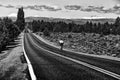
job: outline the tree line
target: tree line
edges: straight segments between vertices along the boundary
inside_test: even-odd
[[[105,22],[104,24],[98,23],[93,23],[88,21],[84,24],[80,25],[81,24],[76,24],[72,22],[73,23],[68,23],[68,24],[64,22],[60,21],[61,22],[46,22],[42,20],[43,21],[40,21],[38,20],[39,21],[33,20],[34,21],[30,24],[32,25],[31,28],[33,31],[34,32],[39,32],[37,31],[45,32],[43,31],[48,32],[63,32],[61,33],[65,32],[69,32],[80,33],[96,33],[104,35],[114,34],[115,35],[120,34],[120,19],[118,16],[117,18],[113,24],[111,23]]]
[[[13,41],[17,38],[21,31],[23,31],[25,23],[24,19],[24,15],[23,8],[19,8],[18,11],[18,15],[16,16],[18,16],[16,21],[14,23],[10,18],[6,17],[2,19],[1,17],[0,20],[0,52],[4,49],[5,49],[8,44],[9,46],[9,43]]]

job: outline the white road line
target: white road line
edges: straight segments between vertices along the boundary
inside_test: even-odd
[[[30,74],[31,79],[33,80],[37,80],[37,79],[34,72],[33,68],[30,61],[27,56],[24,48],[24,38],[23,36],[22,42],[22,46],[24,54],[25,57],[28,65],[28,69]]]
[[[81,65],[88,67],[92,69],[100,72],[106,74],[119,80],[120,80],[120,75],[117,74],[104,69],[100,68],[96,66],[94,66],[90,64],[80,61],[79,61],[75,59],[73,59],[69,57],[55,53],[45,49],[39,46],[38,47],[38,43],[37,45],[36,43],[32,41],[36,47],[37,47],[43,50],[55,55],[63,58],[74,62]]]

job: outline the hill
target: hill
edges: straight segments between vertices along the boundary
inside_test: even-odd
[[[69,19],[59,18],[55,18],[41,17],[27,17],[26,20],[26,22],[30,22],[34,20],[40,20],[41,22],[41,20],[49,22],[57,22],[62,21],[68,23],[73,23],[71,22],[78,24],[83,24],[87,22],[88,21],[90,21],[94,23],[98,23],[98,22],[102,23],[102,24],[106,22],[113,23],[115,22],[115,19],[110,18],[96,19]]]
[[[68,23],[73,23],[71,22],[78,24],[83,24],[87,22],[87,21],[91,22],[90,21],[94,23],[98,23],[98,22],[102,23],[102,24],[106,22],[113,23],[115,22],[115,19],[111,18],[107,18],[95,19],[71,19],[59,18],[55,18],[41,17],[26,17],[25,20],[27,22],[32,22],[34,20],[40,20],[41,21],[42,20],[48,22],[57,22],[62,21]],[[15,17],[11,17],[11,18],[14,22],[16,19]]]

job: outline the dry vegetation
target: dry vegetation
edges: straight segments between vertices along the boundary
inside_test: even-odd
[[[17,45],[19,46],[9,49],[11,50],[5,51],[4,52],[0,54],[0,80],[27,80],[27,76],[29,75],[26,74],[27,70],[27,64],[23,62],[25,62],[23,56],[23,52],[21,44]]]
[[[105,55],[117,57],[120,57],[120,36],[118,35],[110,35],[102,36],[98,34],[90,33],[51,33],[49,37],[44,36],[42,37],[50,41],[51,42],[52,42],[59,46],[58,41],[59,39],[63,39],[65,43],[64,46],[64,48],[70,49],[72,50],[86,53],[100,55]]]

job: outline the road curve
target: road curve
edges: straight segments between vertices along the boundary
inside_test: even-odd
[[[83,56],[70,52],[64,51],[62,51],[58,49],[48,45],[44,43],[38,39],[33,35],[30,33],[25,33],[24,40],[24,44],[25,50],[27,54],[29,59],[30,59],[31,63],[32,64],[36,75],[38,80],[40,79],[41,80],[105,80],[116,80],[116,79],[101,73],[92,69],[90,69],[77,63],[77,62],[75,64],[75,61],[78,61],[78,62],[82,61],[90,64],[90,65],[94,65],[100,67],[100,69],[102,68],[118,74],[120,73],[119,70],[119,62],[112,61],[108,60],[98,59],[90,57],[91,58]],[[70,60],[68,59],[73,59],[74,61]],[[119,79],[120,76],[118,75],[117,75]],[[63,56],[65,57],[67,58],[63,58]],[[112,75],[115,75],[113,74],[109,73]],[[62,56],[57,56],[60,55]],[[95,66],[94,68],[96,68]],[[112,64],[114,65],[111,65]],[[113,70],[114,69],[116,70]]]

